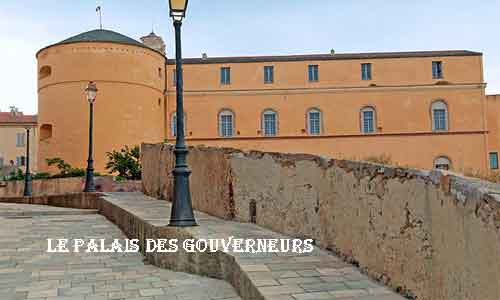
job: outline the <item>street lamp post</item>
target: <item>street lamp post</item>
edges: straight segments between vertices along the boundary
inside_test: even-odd
[[[32,175],[30,172],[30,128],[26,126],[26,134],[27,132],[26,141],[26,166],[24,180],[25,178],[24,191],[24,196],[27,197],[31,197],[32,195]]]
[[[85,90],[88,102],[90,106],[89,127],[89,142],[88,157],[86,173],[86,178],[84,192],[95,192],[94,173],[93,147],[93,106],[96,98],[97,92],[97,85],[93,82],[89,82]]]
[[[181,31],[182,21],[185,16],[188,2],[188,0],[169,0],[170,8],[170,16],[174,19],[173,23],[175,30],[176,54],[176,103],[177,109],[176,116],[177,126],[176,143],[174,152],[175,154],[175,167],[173,171],[174,181],[174,190],[171,216],[169,226],[182,227],[197,226],[193,211],[189,186],[189,178],[191,171],[188,166],[187,159],[188,150],[185,144],[184,119],[183,100],[183,82],[182,59],[181,36]]]

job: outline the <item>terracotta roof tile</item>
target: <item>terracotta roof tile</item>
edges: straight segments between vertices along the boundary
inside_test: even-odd
[[[18,113],[15,117],[9,112],[0,112],[0,123],[5,123],[14,124],[18,123],[19,124],[36,124],[37,122],[37,115],[24,115],[20,113]]]

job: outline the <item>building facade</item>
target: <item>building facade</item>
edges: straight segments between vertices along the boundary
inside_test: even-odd
[[[30,128],[30,169],[36,172],[38,163],[37,159],[38,143],[38,137],[37,120],[36,116],[29,115],[25,115],[17,110],[16,108],[12,107],[10,112],[0,112],[0,176],[6,176],[16,169],[21,169],[24,173],[26,165],[27,133],[27,128]]]
[[[486,96],[481,53],[466,51],[426,51],[420,52],[339,54],[213,58],[205,56],[183,60],[187,143],[281,152],[308,153],[340,158],[357,159],[384,156],[401,165],[428,169],[436,167],[453,169],[457,171],[484,171],[495,167],[499,141],[498,122],[495,117],[500,108],[500,99],[495,96]],[[175,103],[175,62],[162,54],[163,44],[155,34],[141,39],[151,48],[120,34],[104,30],[94,30],[41,50],[38,54],[39,76],[40,159],[58,156],[76,166],[85,166],[88,129],[88,109],[83,90],[88,80],[96,81],[99,89],[96,110],[96,167],[103,172],[106,152],[143,142],[175,141],[176,130]]]

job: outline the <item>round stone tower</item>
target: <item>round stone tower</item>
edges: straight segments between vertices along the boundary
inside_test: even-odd
[[[60,157],[75,167],[86,167],[88,146],[89,107],[84,90],[89,81],[96,82],[98,89],[97,97],[94,106],[94,155],[96,171],[105,172],[106,152],[120,149],[125,146],[139,145],[143,142],[160,142],[164,140],[164,113],[165,69],[166,59],[163,54],[133,39],[109,30],[92,30],[78,35],[40,50],[36,55],[38,63],[38,100],[40,135],[39,152],[40,171],[47,171],[48,167],[45,162],[46,158]]]

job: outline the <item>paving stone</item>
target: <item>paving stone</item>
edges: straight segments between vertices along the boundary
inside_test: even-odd
[[[322,281],[320,277],[299,277],[295,278],[290,278],[278,279],[279,283],[284,285],[289,284],[295,284],[314,283],[324,283],[324,281]]]
[[[58,294],[61,296],[70,296],[85,295],[93,293],[93,287],[91,286],[83,286],[81,287],[66,288],[58,289]]]
[[[157,296],[165,294],[162,288],[152,288],[150,289],[143,289],[139,290],[139,294],[142,296]]]
[[[345,284],[338,282],[340,283],[316,283],[300,284],[300,285],[305,291],[310,292],[332,291],[344,290],[348,290],[349,289]]]
[[[311,292],[313,293],[295,294],[292,296],[297,300],[316,300],[337,299],[332,295],[326,292]]]
[[[264,295],[278,295],[283,294],[287,295],[288,294],[293,294],[302,293],[305,291],[298,285],[281,285],[277,286],[273,286],[263,287],[259,288],[259,291]]]

